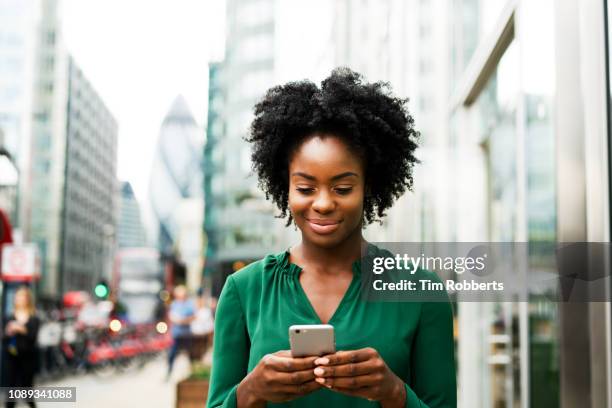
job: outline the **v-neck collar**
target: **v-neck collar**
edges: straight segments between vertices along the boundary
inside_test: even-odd
[[[314,308],[310,300],[306,294],[299,280],[300,275],[303,270],[299,265],[289,262],[290,254],[290,249],[287,249],[284,253],[281,260],[281,264],[295,282],[295,284],[302,302],[307,308],[311,316],[316,322],[318,324],[324,324]],[[359,289],[361,272],[361,258],[353,262],[351,269],[353,274],[352,279],[348,287],[335,310],[327,323],[333,325],[337,320],[341,318],[343,310],[352,297],[354,292]],[[371,244],[368,243],[367,252],[369,255],[373,249]]]

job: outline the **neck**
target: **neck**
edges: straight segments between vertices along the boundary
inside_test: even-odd
[[[350,268],[354,262],[361,258],[362,251],[368,245],[364,238],[359,227],[356,231],[340,244],[336,246],[328,248],[319,246],[303,239],[297,248],[302,260],[308,263],[318,264],[323,266],[327,269],[336,269],[336,267],[346,268]]]

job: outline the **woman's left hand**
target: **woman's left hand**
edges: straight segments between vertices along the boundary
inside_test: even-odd
[[[345,351],[341,351],[318,358],[314,363],[319,367],[314,368],[315,380],[328,388],[348,395],[360,397],[379,402],[383,408],[401,407],[405,406],[406,395],[403,381],[391,371],[377,351],[369,347],[364,349]]]

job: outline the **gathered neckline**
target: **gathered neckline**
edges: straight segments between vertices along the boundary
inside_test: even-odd
[[[290,262],[290,249],[292,248],[288,248],[278,256],[279,264],[282,271],[287,273],[293,276],[298,276],[302,272],[302,268],[298,265],[294,263]],[[364,257],[361,257],[352,263],[352,270],[354,275],[361,275],[361,262]],[[376,252],[377,248],[374,244],[368,243],[367,246],[367,256],[371,256]]]

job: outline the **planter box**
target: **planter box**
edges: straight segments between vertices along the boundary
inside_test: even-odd
[[[176,408],[201,408],[205,407],[209,386],[209,380],[198,380],[186,379],[177,383],[176,398]]]

